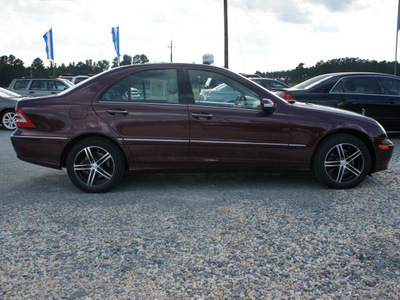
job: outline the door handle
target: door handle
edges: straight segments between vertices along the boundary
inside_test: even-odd
[[[196,119],[200,119],[203,118],[208,119],[208,120],[213,118],[213,115],[206,113],[192,113],[191,116]]]
[[[124,115],[128,115],[129,113],[128,111],[120,109],[110,109],[106,111],[108,112],[108,113],[112,115],[116,115],[120,114]]]
[[[394,100],[390,99],[386,101],[386,103],[390,104],[394,104],[397,102]]]

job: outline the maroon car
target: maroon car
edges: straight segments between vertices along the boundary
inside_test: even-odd
[[[386,169],[392,153],[393,145],[382,126],[373,119],[351,112],[309,104],[286,102],[250,80],[224,69],[206,65],[182,64],[145,64],[116,68],[93,77],[81,84],[55,96],[20,100],[16,108],[18,128],[12,136],[12,143],[19,158],[32,163],[59,169],[65,167],[72,182],[85,192],[105,192],[116,186],[126,171],[210,171],[253,170],[269,172],[313,169],[318,179],[331,188],[351,188],[362,182],[366,175]],[[218,101],[202,101],[200,95],[210,78],[231,87],[226,98],[219,96]],[[236,95],[232,102],[232,93]]]

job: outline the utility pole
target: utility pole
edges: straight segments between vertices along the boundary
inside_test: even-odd
[[[173,60],[173,52],[172,48],[174,47],[172,41],[171,42],[170,46],[167,46],[171,49],[170,54],[170,61],[172,64]]]
[[[224,66],[228,69],[229,68],[228,55],[228,24],[227,5],[227,0],[224,0],[224,58],[225,62]]]

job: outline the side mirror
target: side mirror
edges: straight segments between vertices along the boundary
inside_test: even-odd
[[[274,102],[271,100],[267,98],[265,98],[261,100],[261,107],[263,111],[271,113],[271,112],[275,111],[276,107]]]

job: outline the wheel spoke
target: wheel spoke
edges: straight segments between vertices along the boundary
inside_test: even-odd
[[[78,164],[74,165],[74,170],[77,171],[87,171],[91,170],[91,165],[89,164]]]
[[[90,186],[92,186],[95,179],[96,173],[97,173],[96,169],[91,169],[87,180],[87,184]]]
[[[362,170],[362,169],[360,170],[354,167],[353,165],[349,164],[346,166],[347,170],[348,170],[355,175],[358,176],[361,174]]]
[[[86,156],[88,160],[91,164],[95,163],[95,159],[94,158],[90,147],[88,147],[84,149]]]
[[[112,174],[109,173],[102,168],[100,166],[96,171],[102,176],[109,180],[112,178]]]
[[[353,161],[361,155],[363,154],[361,152],[358,148],[356,152],[355,152],[346,159],[347,164],[348,163],[351,163]]]
[[[106,162],[108,160],[113,158],[111,156],[108,152],[104,155],[96,162],[98,166],[100,166]]]
[[[340,161],[325,161],[325,167],[327,168],[340,167],[340,163],[341,165]]]
[[[347,167],[341,166],[340,165],[339,170],[336,178],[336,182],[342,182],[344,174],[345,174],[346,168]]]
[[[339,157],[340,160],[344,160],[345,158],[345,154],[343,149],[343,145],[341,144],[337,145],[336,147]]]

